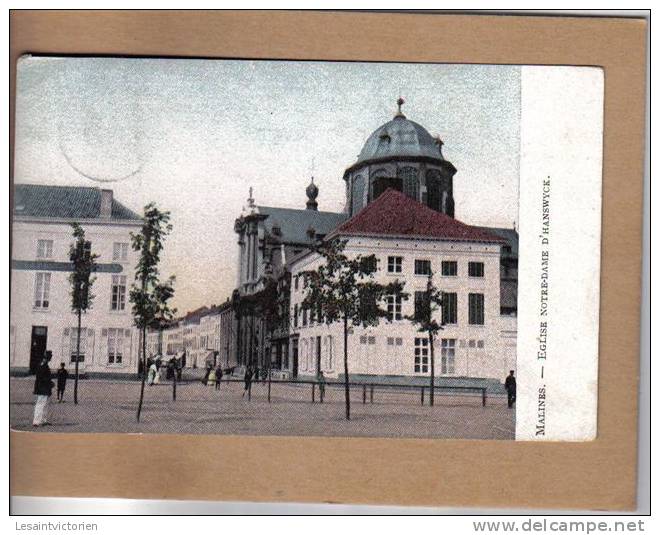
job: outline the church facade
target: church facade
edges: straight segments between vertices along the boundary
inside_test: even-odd
[[[343,338],[340,325],[316,324],[301,307],[305,289],[300,272],[312,269],[322,260],[311,248],[320,240],[335,238],[347,239],[346,254],[377,255],[376,279],[383,282],[397,278],[405,283],[408,301],[387,301],[389,319],[370,329],[355,328],[349,339],[349,373],[359,378],[389,377],[412,378],[430,375],[428,342],[405,317],[414,313],[415,301],[425,289],[429,270],[433,271],[435,284],[445,292],[447,305],[440,312],[443,329],[436,340],[435,367],[438,377],[501,380],[515,364],[518,235],[515,229],[476,227],[459,222],[454,211],[453,182],[457,170],[442,154],[443,141],[401,113],[402,98],[394,118],[371,133],[356,161],[343,174],[346,201],[343,213],[318,211],[318,189],[313,180],[307,188],[307,201],[304,209],[279,208],[257,205],[251,195],[234,228],[238,237],[239,257],[236,288],[232,300],[235,317],[233,333],[223,332],[220,337],[232,337],[236,365],[276,368],[283,377],[314,377],[321,369],[328,378],[343,376]],[[278,325],[269,324],[258,311],[258,301],[263,300],[269,287],[277,289]]]

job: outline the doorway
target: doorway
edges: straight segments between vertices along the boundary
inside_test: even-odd
[[[47,334],[48,328],[45,326],[32,326],[31,342],[31,346],[29,366],[30,372],[32,374],[36,373],[37,370],[45,353],[47,346]]]
[[[292,379],[296,379],[298,375],[298,339],[294,338],[292,341]]]

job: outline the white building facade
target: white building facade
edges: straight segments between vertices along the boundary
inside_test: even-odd
[[[69,258],[69,248],[74,241],[71,224],[76,221],[84,228],[87,240],[91,241],[93,253],[99,255],[92,289],[93,299],[92,308],[82,316],[79,370],[83,373],[136,373],[138,364],[139,336],[133,325],[128,294],[133,278],[137,257],[130,244],[130,233],[139,232],[142,224],[140,217],[113,199],[113,191],[95,188],[17,185],[15,191],[12,236],[11,308],[9,369],[17,373],[34,372],[45,351],[52,351],[51,367],[59,366],[62,361],[71,370],[75,365],[77,334],[77,315],[72,311],[69,276],[73,268]]]
[[[339,228],[334,236],[347,240],[345,254],[350,257],[375,255],[377,262],[376,281],[385,284],[398,280],[403,283],[408,300],[391,296],[380,305],[388,311],[389,317],[373,328],[352,327],[348,340],[349,372],[352,377],[428,377],[430,373],[430,351],[427,334],[419,332],[417,326],[405,318],[415,315],[415,302],[423,297],[427,287],[429,269],[433,272],[434,284],[444,292],[445,306],[436,312],[436,320],[443,325],[434,345],[436,377],[493,379],[501,381],[515,365],[515,318],[500,316],[500,259],[502,243],[497,236],[478,233],[469,238],[451,239],[428,235],[391,235],[387,224],[383,223],[381,234],[376,236],[380,198],[363,210],[375,212],[371,218],[362,213],[376,225],[361,234],[359,225],[352,225],[352,219]],[[323,259],[316,253],[309,253],[292,262],[291,309],[292,325],[290,362],[295,376],[316,376],[320,368],[329,379],[343,377],[343,324],[338,322],[330,325],[319,323],[302,305],[305,294],[302,272],[317,269]],[[387,196],[404,198],[402,194],[389,190],[381,199],[387,203]],[[443,217],[440,223],[461,224]],[[344,227],[351,229],[349,233],[341,234]],[[422,211],[429,209],[420,205],[415,209]]]

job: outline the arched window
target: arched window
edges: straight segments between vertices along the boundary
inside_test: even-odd
[[[363,205],[364,183],[362,175],[358,175],[353,178],[351,197],[351,215],[354,215],[362,209]]]
[[[434,210],[438,211],[442,211],[442,177],[440,172],[436,169],[432,169],[426,172],[427,201],[427,205]]]
[[[377,199],[383,192],[389,188],[393,188],[399,191],[402,191],[402,178],[389,176],[387,169],[381,168],[371,174],[371,201]]]
[[[413,167],[408,166],[398,169],[398,176],[402,181],[402,190],[405,195],[416,200],[418,199],[418,171]]]

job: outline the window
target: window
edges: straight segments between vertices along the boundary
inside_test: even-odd
[[[369,336],[368,339],[368,344],[371,345],[375,345],[376,341],[376,338],[373,336]]]
[[[330,335],[325,338],[326,352],[326,356],[327,368],[329,371],[333,371],[334,362],[334,358],[333,349],[334,351],[333,343],[333,339]]]
[[[307,309],[303,308],[302,313],[302,324],[303,326],[307,326]]]
[[[373,255],[368,256],[360,258],[361,270],[367,273],[373,273],[377,271],[377,258]]]
[[[41,273],[36,273],[35,284],[34,308],[41,309],[49,309],[49,298],[51,275],[50,273]]]
[[[441,374],[455,374],[455,353],[456,339],[441,339]]]
[[[403,257],[399,256],[388,256],[388,273],[402,273],[402,265]]]
[[[482,349],[484,348],[484,341],[482,340],[478,340],[477,343],[477,348]]]
[[[123,262],[127,261],[128,255],[128,243],[117,243],[117,242],[113,244],[113,261],[118,261]]]
[[[402,297],[399,295],[388,295],[386,299],[387,299],[387,310],[388,316],[387,316],[390,321],[395,320],[402,320]]]
[[[295,304],[294,306],[293,319],[293,323],[294,327],[298,327],[298,304]]]
[[[415,291],[414,300],[414,314],[416,319],[421,320],[428,318],[430,311],[430,304],[428,300],[428,295],[426,291]]]
[[[111,310],[117,311],[121,311],[125,310],[126,300],[126,276],[122,275],[112,275],[111,302]]]
[[[388,346],[392,346],[396,345],[397,346],[401,346],[402,344],[402,338],[396,337],[388,337],[387,340],[387,344]]]
[[[442,261],[441,268],[442,272],[442,276],[457,276],[457,261]]]
[[[471,293],[468,295],[469,301],[469,324],[474,325],[484,325],[484,295],[482,294]]]
[[[70,363],[76,363],[77,346],[78,342],[77,338],[78,328],[70,328],[69,345]],[[78,362],[81,363],[85,361],[88,337],[88,329],[84,328],[80,328],[80,338],[79,357]]]
[[[367,336],[362,335],[361,337],[360,335],[360,344],[367,344]]]
[[[429,351],[428,342],[429,342],[427,338],[415,338],[414,361],[414,373],[428,373],[429,369],[429,356],[428,358]]]
[[[108,364],[120,364],[122,363],[124,348],[123,350],[124,340],[124,329],[109,328],[107,331],[107,350]]]
[[[41,240],[41,239],[37,241],[37,258],[42,259],[48,259],[52,258],[53,246],[53,240]]]
[[[295,290],[298,290],[299,288],[299,277],[297,274],[294,278],[294,286]]]
[[[397,175],[402,181],[402,190],[405,195],[413,199],[418,200],[418,174],[417,169],[410,167],[404,167],[399,169]]]
[[[415,275],[429,275],[431,272],[431,260],[415,260]]]
[[[468,262],[468,275],[471,277],[484,277],[484,262]]]
[[[449,292],[443,292],[442,315],[442,324],[457,324],[457,293]]]

